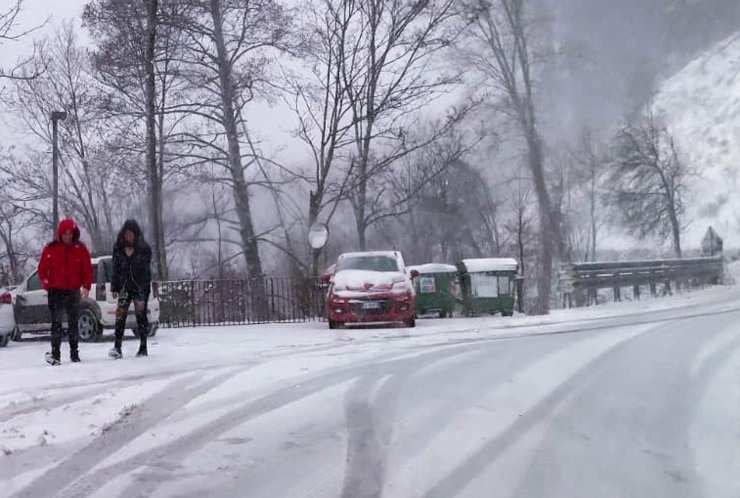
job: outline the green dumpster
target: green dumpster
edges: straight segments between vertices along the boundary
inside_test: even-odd
[[[480,258],[463,260],[458,265],[464,310],[465,314],[469,316],[500,313],[505,316],[512,316],[514,311],[518,262],[511,258]]]
[[[415,301],[417,316],[434,313],[441,318],[453,316],[456,300],[459,294],[457,272],[457,268],[451,265],[431,263],[428,264],[410,267],[408,271],[415,270],[420,274],[414,280],[416,295]]]

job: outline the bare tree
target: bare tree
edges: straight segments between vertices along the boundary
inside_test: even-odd
[[[248,273],[256,282],[257,301],[264,297],[264,288],[259,284],[263,275],[263,268],[259,250],[260,235],[255,226],[247,168],[254,163],[254,144],[247,141],[246,131],[245,106],[266,88],[273,55],[270,50],[285,48],[290,26],[289,14],[274,0],[181,0],[181,4],[186,8],[175,24],[186,37],[182,75],[187,82],[192,101],[182,105],[179,111],[202,120],[196,129],[180,134],[180,139],[190,147],[186,154],[193,165],[213,163],[220,166],[225,174],[212,179],[229,185],[233,196],[238,229]]]
[[[533,195],[530,187],[531,179],[518,175],[512,184],[508,200],[509,214],[504,224],[504,231],[508,236],[510,246],[516,255],[520,265],[519,273],[525,280],[525,288],[529,287],[530,263],[536,257],[532,250],[536,245],[536,232],[535,225],[536,211],[533,207]],[[519,297],[525,301],[524,295]]]
[[[417,255],[419,261],[458,261],[467,257],[477,257],[498,256],[503,250],[502,232],[499,223],[499,206],[492,194],[492,190],[479,171],[471,165],[458,157],[453,157],[448,167],[432,180],[410,204],[408,223],[403,230],[411,236],[410,246],[414,248],[410,253]],[[424,157],[424,168],[428,168],[431,157]]]
[[[349,164],[352,178],[348,194],[355,217],[359,245],[362,250],[367,246],[367,229],[393,213],[381,202],[388,190],[389,171],[401,164],[403,157],[430,144],[449,131],[449,127],[460,120],[465,111],[453,110],[430,135],[410,134],[410,128],[417,125],[420,116],[416,111],[426,106],[458,80],[457,74],[444,71],[437,63],[436,56],[452,42],[456,35],[450,22],[456,15],[455,0],[396,1],[378,0],[338,0],[330,3],[333,12],[339,12],[350,29],[336,42],[341,44],[339,54],[346,54],[342,64],[342,86],[351,111],[353,149]]]
[[[17,80],[12,105],[30,132],[49,148],[52,143],[49,117],[52,111],[65,110],[69,117],[60,124],[61,177],[62,185],[61,202],[66,211],[78,217],[91,236],[94,251],[104,251],[112,234],[111,213],[113,206],[109,193],[114,177],[104,160],[105,129],[100,126],[100,115],[96,104],[98,97],[96,86],[91,76],[91,69],[86,51],[79,44],[73,24],[66,23],[52,37],[39,43],[38,54],[47,70],[39,77]],[[28,163],[15,173],[20,183],[25,183],[27,187],[38,187],[37,194],[49,193],[38,177],[45,178],[44,162]],[[26,74],[34,70],[31,66]]]
[[[18,26],[19,17],[23,9],[24,0],[11,0],[6,10],[0,10],[0,47],[8,43],[18,42],[43,26],[46,22],[25,29]],[[0,67],[0,80],[4,79],[17,80],[33,79],[43,71],[43,65],[39,64],[34,65],[34,70],[30,72],[28,70],[29,66],[36,61],[36,53],[21,59],[10,69]]]
[[[467,30],[468,36],[461,51],[473,69],[481,75],[481,86],[491,91],[495,99],[502,98],[495,107],[514,120],[524,140],[527,150],[527,161],[538,203],[540,228],[541,268],[538,280],[538,301],[534,311],[543,314],[549,312],[553,269],[553,260],[562,248],[558,216],[553,207],[547,183],[542,140],[538,128],[538,120],[535,98],[534,72],[536,68],[537,60],[534,48],[534,36],[528,10],[531,6],[528,0],[465,0],[463,4],[466,12]]]
[[[347,51],[346,40],[352,28],[354,9],[353,3],[333,0],[315,0],[306,4],[302,12],[302,31],[306,33],[303,48],[298,55],[305,68],[305,74],[288,77],[290,95],[286,101],[297,117],[296,135],[309,148],[311,156],[311,173],[300,176],[309,185],[309,199],[306,220],[307,228],[320,220],[326,224],[330,223],[342,201],[346,199],[346,192],[352,168],[340,167],[348,162],[348,146],[352,144],[352,130],[353,122],[350,102],[345,91],[343,73],[345,68],[351,64],[352,53]],[[317,275],[322,249],[312,249],[310,259],[311,275]]]
[[[648,106],[648,111],[634,123],[624,125],[617,133],[612,148],[612,161],[610,165],[608,201],[616,209],[629,232],[641,238],[657,235],[671,240],[676,257],[682,258],[681,235],[685,221],[687,196],[689,195],[689,180],[696,173],[682,158],[676,141],[660,118]]]
[[[597,261],[597,245],[600,225],[603,217],[600,211],[600,189],[607,161],[592,131],[585,128],[581,136],[580,144],[576,157],[580,164],[583,171],[586,184],[586,198],[588,211],[589,244],[586,252],[585,260]]]
[[[146,14],[145,38],[146,40],[143,60],[144,64],[145,83],[144,87],[146,126],[146,166],[149,180],[151,211],[151,222],[153,227],[155,252],[158,274],[162,280],[167,278],[167,265],[162,210],[162,177],[157,158],[157,130],[156,126],[157,114],[157,75],[155,71],[155,60],[157,40],[158,20],[158,0],[145,0]]]
[[[173,137],[185,116],[171,114],[172,107],[183,103],[173,96],[180,95],[178,74],[182,37],[181,32],[173,26],[172,20],[178,17],[183,8],[177,0],[145,0],[143,9],[140,0],[95,0],[86,5],[83,15],[83,22],[95,43],[93,56],[96,80],[101,84],[103,93],[99,105],[106,114],[108,126],[112,133],[109,148],[128,160],[119,162],[123,172],[132,182],[141,182],[147,193],[147,217],[150,224],[155,256],[155,265],[160,278],[167,279],[169,272],[168,266],[163,193],[166,185],[180,172],[171,155]]]
[[[35,248],[28,242],[33,239],[29,236],[37,229],[36,219],[30,211],[25,208],[22,202],[18,202],[14,197],[14,188],[15,182],[12,176],[0,172],[0,240],[4,250],[0,255],[0,261],[7,265],[7,281],[3,284],[11,283],[18,284],[23,277],[23,272],[26,262],[31,256]],[[10,162],[14,163],[9,153],[3,153],[0,159],[2,163]]]

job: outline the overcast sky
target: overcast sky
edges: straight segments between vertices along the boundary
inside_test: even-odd
[[[24,0],[24,9],[18,21],[19,29],[25,29],[43,23],[47,18],[50,22],[44,27],[44,31],[51,31],[65,19],[79,19],[86,0]],[[22,55],[27,54],[32,44],[32,37],[19,42],[3,44],[0,54],[0,59],[6,66]],[[0,4],[4,5],[6,1],[0,0]],[[39,37],[39,32],[33,35]]]

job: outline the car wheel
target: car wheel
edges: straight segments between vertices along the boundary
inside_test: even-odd
[[[5,334],[7,335],[0,336],[0,348],[6,347],[9,343],[11,334]]]
[[[94,310],[89,307],[82,307],[78,320],[78,332],[80,340],[84,342],[94,342],[99,339],[101,332],[101,328],[99,320]]]
[[[447,312],[444,310],[443,310],[439,312],[439,318],[443,319],[447,317]]]
[[[332,321],[334,320],[329,320],[329,329],[334,330],[343,328],[344,324],[342,322]]]
[[[16,326],[13,331],[11,335],[12,336],[12,340],[16,342],[20,342],[22,339],[22,333],[20,329]]]
[[[410,328],[414,328],[416,323],[415,322],[415,317],[412,317],[404,322],[405,327]]]

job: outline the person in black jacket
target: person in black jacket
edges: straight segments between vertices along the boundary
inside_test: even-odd
[[[144,238],[138,223],[132,219],[128,219],[124,224],[119,233],[113,249],[113,256],[112,260],[113,270],[111,289],[114,299],[118,299],[118,306],[116,312],[115,337],[114,347],[109,354],[110,358],[120,359],[122,355],[121,347],[128,313],[131,303],[134,303],[140,346],[136,357],[148,356],[147,341],[149,326],[147,315],[147,306],[151,285],[151,264],[152,252]]]

